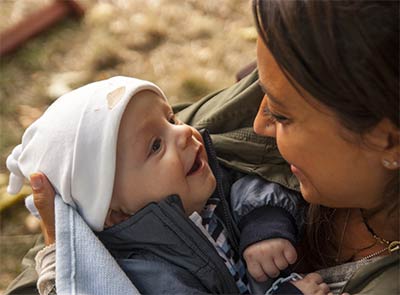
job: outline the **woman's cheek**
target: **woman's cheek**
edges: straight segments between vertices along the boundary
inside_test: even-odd
[[[319,202],[319,196],[318,192],[314,186],[311,177],[308,172],[312,169],[313,164],[312,163],[313,156],[307,155],[307,146],[302,145],[301,137],[297,136],[289,135],[287,130],[279,130],[279,136],[277,136],[277,143],[279,151],[282,156],[290,165],[292,165],[291,169],[293,173],[300,183],[300,187],[303,197],[307,202],[311,203],[315,203]]]
[[[286,132],[285,132],[281,130],[282,128],[278,126],[276,128],[276,141],[278,148],[279,151],[281,155],[287,162],[291,164],[295,161],[294,156],[292,154],[295,149],[295,148],[291,142],[290,138],[287,136]]]

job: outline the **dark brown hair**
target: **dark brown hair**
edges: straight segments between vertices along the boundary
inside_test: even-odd
[[[293,80],[309,93],[318,101],[332,110],[345,128],[361,136],[379,123],[382,119],[387,118],[399,129],[399,1],[362,1],[358,0],[337,1],[303,0],[291,1],[269,0],[253,0],[253,10],[259,34],[286,76],[299,91]],[[309,222],[307,230],[307,238],[310,242],[310,252],[319,253],[329,235],[329,220],[333,215],[332,209],[311,204],[309,214]],[[394,207],[398,208],[399,183],[397,175],[389,184],[387,195]],[[320,259],[314,264],[317,268],[335,263],[321,254]]]

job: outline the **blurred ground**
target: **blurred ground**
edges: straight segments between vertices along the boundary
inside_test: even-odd
[[[6,181],[5,159],[13,147],[19,143],[24,128],[40,115],[51,102],[63,93],[86,83],[116,75],[126,75],[151,80],[162,88],[173,103],[184,101],[194,101],[203,95],[230,85],[235,82],[235,72],[255,59],[255,35],[249,2],[245,0],[111,0],[107,1],[77,0],[87,10],[83,20],[67,19],[28,43],[15,53],[0,59],[0,203],[6,196],[4,192]],[[19,272],[21,258],[32,245],[39,230],[36,223],[29,217],[21,201],[0,211],[0,293]],[[1,15],[0,24],[1,31],[13,25],[31,13],[52,2],[52,0],[0,0]]]

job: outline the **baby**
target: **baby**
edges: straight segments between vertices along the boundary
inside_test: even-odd
[[[15,148],[6,162],[10,172],[9,193],[15,193],[20,190],[25,177],[36,171],[45,173],[55,189],[65,202],[77,209],[141,293],[246,293],[250,291],[241,255],[244,250],[244,258],[251,273],[260,280],[275,276],[297,259],[293,244],[298,229],[292,223],[297,218],[284,211],[285,198],[297,198],[294,194],[275,184],[268,183],[254,176],[227,177],[227,172],[219,167],[210,137],[179,121],[175,116],[163,92],[155,85],[149,82],[127,77],[116,77],[87,85],[60,97],[23,135],[22,144]],[[326,289],[319,280],[308,277],[295,283],[299,289],[288,283],[285,290],[292,293],[300,290],[311,293]],[[272,228],[274,235],[270,234],[270,221],[261,214],[263,207],[268,207],[274,220],[284,220],[293,233],[287,233],[280,228]],[[262,191],[270,191],[283,200],[281,206],[270,207],[269,197],[261,198]],[[234,203],[235,213],[230,210],[229,198]],[[238,221],[242,230],[239,234]]]

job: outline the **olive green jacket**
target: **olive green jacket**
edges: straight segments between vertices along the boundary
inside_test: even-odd
[[[256,135],[253,131],[253,122],[263,97],[263,94],[258,84],[258,72],[254,72],[238,83],[224,90],[209,95],[191,105],[175,106],[179,118],[186,123],[191,125],[199,129],[203,128],[207,128],[210,134],[219,160],[222,165],[250,174],[256,174],[269,181],[278,183],[292,190],[299,190],[299,185],[297,180],[291,172],[289,166],[281,156],[278,150],[274,139]]]
[[[258,73],[255,71],[239,83],[219,92],[207,96],[193,104],[182,108],[176,107],[180,119],[197,128],[207,128],[211,135],[220,162],[226,166],[247,173],[256,174],[269,181],[276,182],[290,189],[299,190],[299,185],[297,180],[291,172],[289,167],[280,155],[275,142],[272,138],[257,136],[252,129],[252,125],[262,99],[263,94],[258,84]],[[362,267],[355,273],[341,291],[352,294],[400,294],[400,255],[394,254]]]
[[[212,138],[220,163],[226,166],[248,174],[256,174],[269,181],[278,183],[290,189],[299,190],[299,185],[297,180],[292,174],[288,165],[279,154],[274,139],[257,136],[251,128],[263,95],[258,83],[258,73],[255,71],[238,83],[224,90],[211,94],[192,104],[181,104],[174,107],[180,119],[197,128],[207,128]],[[384,258],[360,268],[348,282],[342,291],[352,294],[399,294],[400,289],[399,284],[399,255],[395,254]],[[5,294],[37,294],[35,286],[37,277],[34,267],[33,258],[37,251],[42,248],[41,244],[30,250],[23,261],[26,267],[23,273],[12,282]]]

